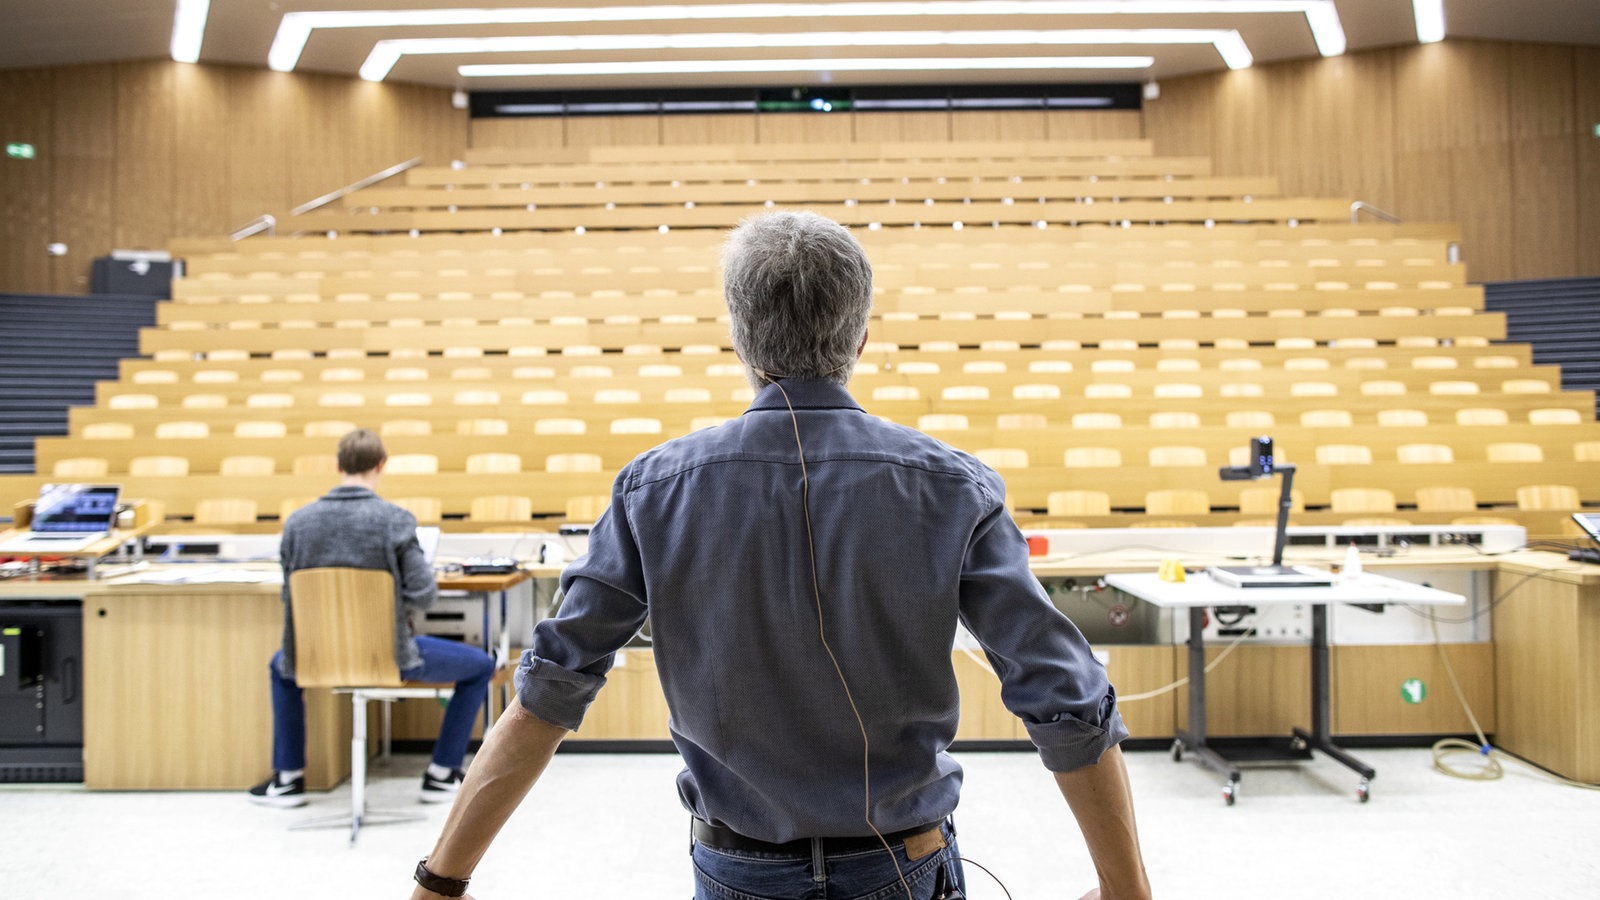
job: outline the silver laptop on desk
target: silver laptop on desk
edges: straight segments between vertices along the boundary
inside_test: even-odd
[[[85,548],[109,535],[115,524],[121,485],[67,484],[46,484],[41,487],[26,534],[0,543],[0,553],[28,553],[71,552]]]

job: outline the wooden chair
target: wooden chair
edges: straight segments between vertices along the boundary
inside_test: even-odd
[[[1148,449],[1148,464],[1153,467],[1182,466],[1203,466],[1207,464],[1206,452],[1203,447],[1187,446],[1156,446]]]
[[[1110,498],[1108,493],[1097,491],[1070,490],[1051,492],[1047,495],[1047,513],[1052,516],[1065,515],[1102,516],[1110,514]]]
[[[342,420],[313,420],[306,422],[303,428],[303,434],[308,437],[325,437],[340,438],[352,431],[356,430],[357,426],[354,422]]]
[[[1533,425],[1572,425],[1581,424],[1584,420],[1582,414],[1577,410],[1565,408],[1540,408],[1530,410],[1528,414],[1528,422]]]
[[[480,419],[465,419],[457,422],[456,431],[457,435],[474,436],[509,435],[509,424],[505,419],[485,418]]]
[[[256,522],[258,511],[257,500],[242,498],[207,498],[196,501],[193,520],[196,525],[229,525],[252,524]]]
[[[1455,415],[1455,420],[1458,425],[1505,425],[1509,423],[1509,418],[1507,413],[1504,409],[1467,407],[1456,410]]]
[[[469,455],[465,461],[465,471],[469,474],[494,474],[517,473],[522,471],[522,459],[520,455],[509,453],[484,453]]]
[[[84,457],[58,459],[52,466],[51,475],[72,478],[98,478],[107,475],[109,470],[108,460],[102,458]]]
[[[1576,487],[1565,485],[1544,484],[1519,487],[1516,492],[1518,510],[1548,510],[1569,511],[1581,509],[1582,505],[1580,494]]]
[[[84,426],[81,434],[85,439],[96,440],[131,440],[134,436],[134,429],[131,424],[123,423],[91,423]]]
[[[1474,492],[1470,488],[1454,486],[1435,485],[1416,488],[1416,507],[1419,512],[1459,512],[1474,511],[1478,508]]]
[[[1419,443],[1399,445],[1396,450],[1397,458],[1400,463],[1407,464],[1448,464],[1454,462],[1453,450],[1450,446],[1442,444]]]
[[[454,692],[452,687],[426,686],[403,681],[394,658],[395,628],[395,591],[393,578],[388,571],[340,568],[302,569],[288,576],[296,655],[296,682],[300,688],[326,688],[351,695],[353,723],[351,747],[351,815],[311,821],[295,827],[315,827],[348,823],[353,844],[362,826],[420,820],[423,816],[372,811],[366,808],[365,786],[367,759],[367,703],[375,699],[387,701],[408,698],[448,698]]]
[[[159,440],[178,439],[188,440],[207,438],[210,433],[209,425],[204,422],[188,421],[158,422],[153,435]]]
[[[244,438],[281,438],[287,436],[287,427],[284,422],[271,420],[254,420],[239,422],[234,426],[233,433],[235,437]]]
[[[1377,412],[1377,425],[1384,427],[1422,427],[1429,425],[1429,418],[1425,411],[1411,409],[1384,409]]]
[[[996,430],[1014,430],[1043,429],[1048,427],[1048,418],[1042,414],[1032,413],[1004,413],[996,416],[995,423]]]
[[[432,454],[414,453],[416,454],[400,454],[389,457],[386,471],[391,474],[438,474],[438,458]]]
[[[1013,448],[986,448],[976,450],[973,455],[987,466],[996,470],[1017,469],[1026,469],[1029,464],[1028,454],[1025,450]]]
[[[1315,460],[1320,465],[1354,465],[1371,464],[1373,460],[1370,448],[1363,445],[1338,444],[1320,445],[1315,448]]]
[[[602,472],[603,460],[598,454],[574,453],[563,453],[546,456],[545,467],[546,472],[563,472],[567,473],[594,472]]]
[[[276,462],[273,457],[261,455],[242,455],[225,457],[220,461],[219,472],[225,476],[266,476],[273,475],[276,470]]]
[[[468,520],[474,522],[528,522],[532,517],[532,501],[529,497],[501,495],[472,498],[469,505]]]
[[[533,431],[537,435],[572,434],[585,434],[587,426],[585,420],[573,418],[542,418],[535,421]]]
[[[965,430],[969,428],[969,421],[967,416],[959,414],[940,413],[919,416],[917,423],[918,429],[924,431]]]
[[[189,461],[186,457],[166,456],[143,456],[129,459],[129,474],[138,477],[177,477],[186,476],[189,472]]]
[[[580,522],[595,522],[609,505],[611,498],[607,493],[603,495],[580,495],[567,498],[565,506],[565,515],[568,520]]]
[[[285,499],[280,503],[278,517],[280,522],[286,521],[295,511],[316,501],[315,497],[297,497]]]

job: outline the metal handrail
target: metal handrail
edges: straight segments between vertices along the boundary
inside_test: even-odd
[[[1392,224],[1399,224],[1402,220],[1398,217],[1366,202],[1357,200],[1350,205],[1350,219],[1352,223],[1358,222],[1360,212],[1364,211],[1385,222]]]
[[[238,241],[264,231],[270,236],[276,236],[276,218],[269,214],[263,214],[230,234],[230,239]]]
[[[333,202],[349,194],[373,185],[421,164],[423,157],[416,157],[404,162],[396,164],[294,208],[290,214],[297,216],[307,213]]]

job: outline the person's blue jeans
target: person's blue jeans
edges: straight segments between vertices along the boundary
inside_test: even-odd
[[[417,636],[416,642],[423,658],[422,665],[400,672],[402,679],[432,682],[454,682],[455,689],[446,709],[432,756],[433,763],[452,769],[461,768],[469,741],[474,720],[486,701],[488,684],[493,674],[493,661],[483,650],[455,641],[428,636]],[[305,765],[305,711],[302,691],[293,681],[280,676],[278,666],[282,653],[279,649],[269,664],[274,721],[273,767],[276,771],[304,769]]]
[[[884,849],[823,856],[820,872],[811,858],[714,848],[695,842],[692,849],[697,900],[904,900],[909,885],[911,900],[931,900],[943,869],[950,884],[964,891],[964,880],[953,829],[947,821],[942,827],[947,846],[914,861],[908,859],[903,843],[893,843],[894,861]]]

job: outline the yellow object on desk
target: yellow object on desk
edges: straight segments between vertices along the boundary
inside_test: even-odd
[[[1161,562],[1157,575],[1162,582],[1185,582],[1185,571],[1181,561],[1175,558],[1167,558]]]

